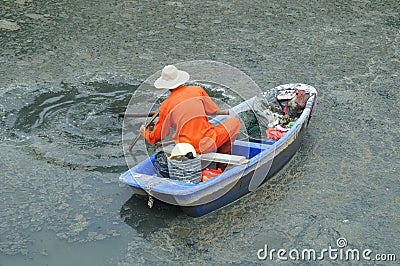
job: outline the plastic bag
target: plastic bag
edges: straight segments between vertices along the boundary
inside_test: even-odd
[[[202,170],[202,177],[201,182],[204,182],[220,174],[222,174],[222,170],[220,168],[216,169],[214,169],[206,168]]]
[[[274,128],[270,128],[266,130],[266,134],[268,139],[278,140],[286,133],[278,129]]]
[[[167,155],[164,151],[160,151],[155,154],[155,159],[154,164],[153,164],[156,170],[161,176],[165,178],[169,178],[169,171],[168,166]]]

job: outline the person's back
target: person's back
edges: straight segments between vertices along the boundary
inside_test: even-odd
[[[214,129],[214,125],[209,122],[207,115],[211,115],[218,111],[218,108],[201,87],[197,86],[180,86],[172,91],[170,96],[161,106],[160,111],[167,113],[166,122],[168,123],[164,126],[168,128],[168,124],[175,129],[176,133],[172,136],[176,143],[189,143],[193,145],[198,153],[200,152],[199,145],[200,141],[206,137],[216,140],[216,133]]]
[[[148,131],[142,126],[140,131],[149,143],[154,144],[168,136],[170,132],[170,128],[174,128],[176,132],[172,137],[176,143],[188,143],[192,145],[198,153],[205,153],[217,150],[222,153],[230,154],[232,145],[240,129],[240,121],[236,118],[232,118],[228,119],[216,127],[208,121],[207,115],[211,115],[217,112],[219,108],[202,88],[198,86],[185,86],[181,85],[189,80],[189,74],[183,71],[179,71],[173,66],[165,66],[161,76],[154,84],[156,88],[163,88],[171,90],[171,95],[161,104],[159,112],[159,118],[152,131]]]

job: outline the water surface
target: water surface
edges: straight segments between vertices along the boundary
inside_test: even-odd
[[[346,238],[350,248],[370,249],[377,253],[395,253],[400,256],[399,124],[400,15],[398,1],[309,1],[305,3],[289,1],[201,1],[105,1],[95,4],[88,1],[40,1],[18,0],[1,3],[0,34],[0,107],[1,123],[0,166],[0,265],[67,265],[214,264],[258,264],[257,251],[266,244],[274,248],[316,248],[335,247],[338,237]],[[135,198],[129,188],[118,184],[118,175],[127,169],[121,143],[122,122],[114,115],[124,111],[133,93],[143,81],[167,64],[194,60],[214,60],[231,65],[243,71],[263,89],[293,82],[309,83],[319,90],[318,110],[311,122],[302,145],[293,159],[270,181],[255,192],[224,208],[198,219],[187,217],[174,207],[158,205],[151,209]],[[137,160],[145,154],[138,151]]]

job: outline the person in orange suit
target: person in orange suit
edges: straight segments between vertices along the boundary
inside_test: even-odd
[[[147,130],[143,124],[139,131],[149,143],[153,145],[167,137],[170,133],[171,127],[176,131],[172,136],[175,143],[189,143],[194,147],[197,153],[206,153],[215,151],[226,154],[230,154],[232,146],[240,130],[240,120],[234,117],[228,119],[216,126],[208,121],[207,115],[220,114],[229,114],[229,110],[220,111],[218,107],[200,86],[191,86],[183,85],[191,78],[187,72],[179,70],[174,65],[167,65],[163,69],[160,77],[155,81],[154,86],[159,89],[166,89],[170,90],[170,95],[161,105],[159,109],[159,118],[152,131]]]

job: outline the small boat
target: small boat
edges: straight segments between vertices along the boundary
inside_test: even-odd
[[[153,165],[155,158],[154,154],[119,176],[119,181],[133,188],[135,194],[146,198],[151,208],[154,199],[178,206],[187,214],[193,217],[199,217],[233,202],[248,193],[255,190],[264,183],[287,163],[299,148],[303,134],[316,107],[317,91],[313,86],[300,83],[293,83],[275,87],[261,96],[266,98],[273,95],[281,110],[287,112],[291,100],[293,104],[295,95],[306,95],[306,98],[300,99],[299,104],[303,100],[302,107],[295,109],[296,114],[291,114],[292,119],[290,126],[284,126],[287,131],[282,133],[282,137],[273,139],[265,137],[255,138],[250,136],[245,140],[236,140],[233,145],[231,155],[205,154],[200,155],[203,164],[211,161],[228,162],[228,166],[224,172],[206,181],[195,184],[173,179],[160,177]],[[256,96],[232,108],[241,112],[246,109],[250,111],[254,103],[261,98]],[[216,124],[220,123],[223,117],[217,116],[210,121]],[[282,129],[282,125],[277,125],[278,129]]]

